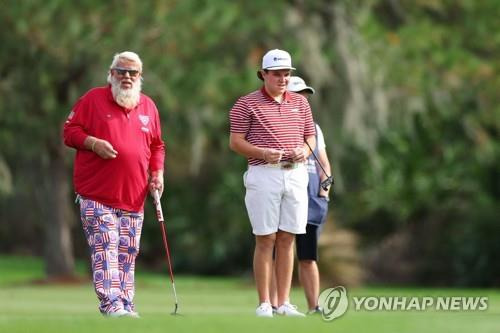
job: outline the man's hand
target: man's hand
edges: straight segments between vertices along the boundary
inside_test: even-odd
[[[298,163],[304,162],[306,161],[308,156],[307,151],[304,147],[297,147],[292,150],[290,157],[292,158],[293,162]]]
[[[323,197],[327,199],[329,202],[329,191],[325,191],[324,189],[320,187],[319,194],[318,193],[319,197]]]
[[[158,190],[160,198],[162,195],[164,187],[164,183],[163,170],[153,171],[152,173],[149,184],[149,190],[152,196],[154,197],[153,192],[156,190]]]
[[[84,144],[87,149],[91,150],[99,156],[104,159],[109,159],[116,158],[118,154],[118,153],[108,141],[95,138],[96,137],[88,136],[85,140]]]
[[[263,151],[263,158],[267,163],[274,164],[279,163],[283,155],[283,151],[270,148],[264,148]]]
[[[92,144],[93,148],[92,150],[103,159],[109,159],[116,158],[118,154],[118,153],[108,141],[99,139],[96,139],[95,143]]]

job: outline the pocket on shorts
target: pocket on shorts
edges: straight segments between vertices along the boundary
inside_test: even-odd
[[[309,180],[309,173],[307,171],[307,167],[306,169],[305,167],[300,169],[302,173],[302,179],[303,183],[302,184],[306,187],[308,186]]]
[[[246,188],[247,184],[247,180],[248,170],[244,172],[243,177],[243,183]]]
[[[251,169],[249,168],[248,170],[244,172],[243,177],[243,181],[245,188],[248,188],[248,186],[250,183]]]

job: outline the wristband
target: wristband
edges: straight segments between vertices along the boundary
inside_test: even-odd
[[[97,139],[95,139],[92,144],[91,147],[91,149],[94,153],[94,147],[97,141]]]

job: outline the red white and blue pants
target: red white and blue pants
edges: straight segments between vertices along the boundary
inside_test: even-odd
[[[108,313],[123,309],[134,312],[134,278],[135,260],[139,252],[140,239],[144,216],[142,212],[131,212],[109,207],[92,200],[80,197],[80,209],[82,224],[90,250],[93,278],[93,282],[97,296],[100,302],[99,309],[102,313]]]

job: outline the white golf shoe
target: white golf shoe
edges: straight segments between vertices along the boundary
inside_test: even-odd
[[[273,310],[271,304],[267,302],[263,302],[257,307],[256,312],[256,316],[259,317],[273,317]]]
[[[139,313],[134,311],[129,311],[131,312],[128,312],[126,316],[134,318],[138,318],[136,319],[140,318],[140,317]]]
[[[127,304],[125,306],[124,304],[124,309],[128,312],[126,316],[134,318],[140,318],[140,316],[138,312],[134,311],[131,305]]]
[[[118,310],[111,312],[107,313],[103,313],[104,316],[113,318],[126,316],[130,315],[128,314],[130,313],[123,309],[118,309]]]
[[[300,312],[297,310],[297,306],[293,305],[288,302],[286,302],[279,306],[276,312],[279,315],[289,316],[300,317],[305,317],[305,314]]]

